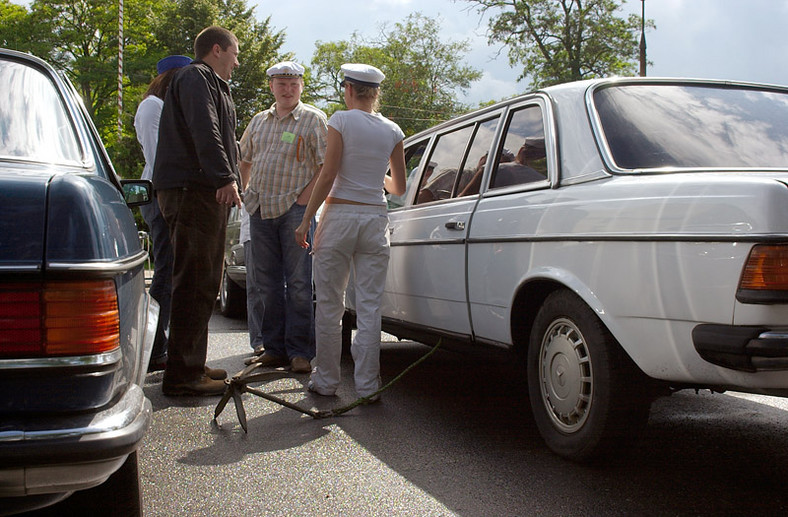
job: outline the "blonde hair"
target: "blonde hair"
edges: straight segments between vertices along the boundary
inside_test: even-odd
[[[356,96],[363,99],[372,99],[373,101],[372,109],[375,113],[380,111],[380,87],[376,87],[363,85],[350,81],[346,83],[352,85]]]

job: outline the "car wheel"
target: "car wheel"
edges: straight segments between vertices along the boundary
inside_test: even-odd
[[[601,321],[581,299],[569,291],[557,291],[547,298],[537,314],[532,330],[527,357],[527,368],[530,402],[538,429],[550,449],[568,459],[583,462],[610,456],[627,449],[647,424],[650,402],[646,394],[646,378],[631,361]]]
[[[246,292],[230,278],[225,268],[222,278],[219,300],[220,302],[220,313],[224,316],[230,318],[239,318],[243,316],[246,308]]]

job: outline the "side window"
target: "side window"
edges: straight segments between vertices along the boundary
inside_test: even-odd
[[[439,136],[422,177],[417,197],[416,204],[420,204],[433,201],[447,199],[452,196],[453,188],[464,157],[467,146],[475,126],[471,125]]]
[[[513,112],[510,116],[502,146],[493,173],[490,188],[498,188],[515,185],[547,180],[547,165],[545,148],[544,127],[541,107],[537,106],[531,106]]]
[[[488,154],[495,136],[496,129],[499,121],[499,117],[479,123],[457,186],[456,195],[458,197],[478,194],[483,174],[488,158]]]
[[[416,143],[410,144],[406,147],[404,151],[406,163],[406,192],[401,196],[388,195],[388,209],[392,209],[401,207],[405,205],[408,194],[411,190],[411,184],[418,175],[418,171],[423,157],[426,150],[429,139],[425,139]]]

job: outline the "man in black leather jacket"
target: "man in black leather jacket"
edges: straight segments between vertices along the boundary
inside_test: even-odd
[[[236,115],[228,81],[238,62],[238,40],[232,32],[213,25],[205,29],[195,38],[194,47],[196,60],[178,72],[168,89],[160,121],[159,136],[153,176],[153,182],[162,212],[169,226],[174,255],[168,359],[162,386],[165,395],[217,395],[224,392],[226,371],[206,367],[208,325],[220,283],[225,233],[229,210],[232,205],[241,206],[238,191],[237,143],[235,135]]]

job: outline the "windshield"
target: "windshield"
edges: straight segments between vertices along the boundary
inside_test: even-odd
[[[622,169],[673,167],[692,168],[788,168],[788,93],[735,86],[644,84],[640,85],[618,85],[594,91],[593,101],[601,123],[602,131],[616,166]]]
[[[0,89],[3,93],[4,100],[0,104],[0,158],[29,160],[50,163],[77,164],[81,163],[81,153],[77,138],[56,86],[39,70],[14,61],[0,60]]]

